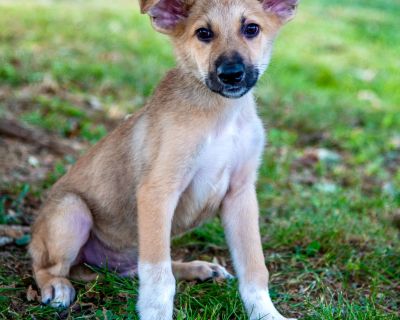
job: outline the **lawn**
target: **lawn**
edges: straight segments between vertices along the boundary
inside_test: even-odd
[[[272,64],[257,88],[259,111],[268,129],[269,141],[260,171],[258,191],[264,252],[271,276],[270,293],[284,315],[305,319],[400,319],[400,248],[399,244],[400,186],[400,2],[391,0],[303,0],[296,19],[284,28],[277,42]],[[140,15],[134,1],[0,0],[0,118],[11,118],[75,147],[81,153],[112,129],[125,115],[141,107],[166,71],[175,64],[169,40],[152,30],[147,17]],[[56,310],[42,306],[34,298],[35,289],[25,249],[30,237],[26,235],[9,244],[0,246],[0,319],[136,319],[137,282],[119,278],[105,270],[100,270],[96,282],[75,285],[79,289],[77,302],[68,310]],[[0,135],[0,225],[29,226],[46,194],[46,190],[76,161],[77,154],[61,154],[22,140]],[[175,305],[176,319],[246,319],[237,291],[237,282],[178,283]],[[211,261],[215,259],[231,268],[231,263],[220,222],[216,220],[173,242],[174,257],[186,260],[199,259]],[[27,301],[27,287],[33,288],[28,295],[33,301]]]

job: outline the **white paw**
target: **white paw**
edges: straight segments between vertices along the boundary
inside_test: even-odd
[[[71,305],[75,298],[75,291],[71,284],[67,279],[61,278],[54,278],[50,282],[43,287],[41,291],[42,297],[42,303],[49,305],[55,308],[65,308]]]
[[[171,320],[173,313],[173,302],[175,291],[175,279],[173,276],[170,262],[157,264],[139,263],[139,297],[137,307],[139,314],[141,320]]]
[[[247,312],[250,320],[296,320],[294,319],[288,319],[281,315],[276,309],[273,304],[271,300],[267,289],[262,289],[252,286],[242,286],[240,289],[241,295]]]

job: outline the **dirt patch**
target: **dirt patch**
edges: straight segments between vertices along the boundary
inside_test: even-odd
[[[37,147],[37,146],[14,139],[2,137],[4,138],[0,138],[0,154],[2,155],[0,159],[0,173],[2,186],[21,183],[37,183],[44,180],[51,171],[56,161],[61,159],[61,156],[58,156],[44,148]]]

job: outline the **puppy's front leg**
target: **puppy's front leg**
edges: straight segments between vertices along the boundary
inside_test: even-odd
[[[146,184],[141,187],[138,193],[138,219],[139,241],[139,292],[138,309],[141,320],[171,320],[173,312],[173,300],[175,292],[175,280],[172,271],[172,266],[170,254],[170,244],[171,222],[178,198],[177,194],[172,194],[166,190],[162,190],[157,186]]]
[[[239,281],[239,287],[242,299],[250,319],[253,320],[259,319],[268,320],[281,320],[286,319],[275,308],[270,298],[268,290],[268,271],[265,265],[259,230],[259,222],[258,205],[255,188],[253,183],[249,183],[243,186],[232,187],[224,200],[222,212],[222,218],[226,235]]]

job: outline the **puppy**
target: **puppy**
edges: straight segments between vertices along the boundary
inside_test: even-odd
[[[96,145],[82,158],[54,186],[34,225],[30,253],[32,258],[34,275],[41,292],[43,303],[56,307],[67,307],[74,301],[75,292],[68,278],[84,277],[83,263],[99,267],[106,266],[124,276],[139,276],[140,283],[137,309],[142,320],[172,319],[176,279],[230,278],[230,274],[220,265],[199,261],[184,263],[171,261],[170,249],[171,237],[183,234],[220,213],[239,282],[240,293],[250,319],[286,319],[275,309],[268,292],[268,272],[265,265],[258,225],[258,206],[255,187],[257,172],[264,145],[265,132],[256,111],[252,90],[269,63],[273,42],[281,26],[293,17],[298,0],[141,0],[141,12],[149,14],[155,29],[170,36],[177,55],[177,67],[168,73],[144,108],[125,121],[114,131]]]

